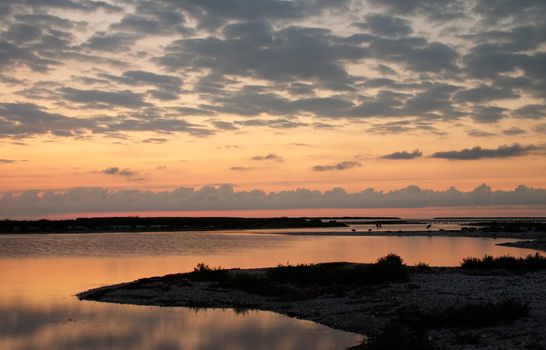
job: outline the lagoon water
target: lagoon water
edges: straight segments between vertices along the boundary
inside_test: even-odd
[[[77,292],[102,285],[134,280],[138,278],[190,271],[200,261],[212,266],[233,267],[251,267],[274,266],[280,263],[306,263],[332,261],[371,262],[391,252],[401,255],[408,264],[423,262],[438,266],[454,266],[467,256],[504,255],[524,256],[535,251],[498,246],[494,244],[511,240],[503,239],[438,237],[419,237],[311,236],[281,235],[263,231],[259,234],[247,232],[102,233],[96,234],[0,235],[0,349],[275,349],[344,349],[361,341],[360,335],[335,330],[311,322],[293,319],[270,312],[215,309],[168,308],[121,305],[79,301],[74,296]]]

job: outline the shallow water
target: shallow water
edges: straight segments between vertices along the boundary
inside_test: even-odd
[[[232,310],[146,307],[78,301],[73,295],[77,292],[102,285],[122,282],[150,276],[189,271],[200,261],[213,266],[234,267],[272,266],[282,263],[303,263],[333,261],[369,262],[392,252],[401,255],[407,263],[427,262],[432,265],[456,265],[466,256],[500,255],[507,254],[522,256],[534,251],[498,246],[494,244],[511,240],[504,239],[433,237],[401,237],[293,236],[269,234],[251,234],[243,232],[181,232],[177,233],[132,233],[45,235],[0,235],[0,349],[88,349],[93,348],[130,349],[343,349],[360,341],[361,336],[335,330],[310,322],[288,318],[274,313],[254,311],[239,313]]]

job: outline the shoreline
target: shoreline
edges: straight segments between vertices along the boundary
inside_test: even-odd
[[[251,309],[276,312],[288,316],[311,321],[333,328],[373,337],[381,333],[396,316],[396,310],[405,309],[433,310],[451,305],[497,301],[510,296],[529,302],[531,312],[527,316],[510,323],[479,329],[480,349],[494,349],[504,346],[511,348],[524,348],[521,344],[533,344],[540,348],[546,347],[546,297],[543,288],[546,283],[546,270],[529,272],[495,271],[468,271],[453,267],[438,267],[426,268],[408,267],[411,271],[411,279],[405,282],[385,283],[357,287],[344,285],[329,285],[326,292],[318,297],[302,298],[298,285],[285,286],[292,292],[288,295],[271,296],[252,293],[237,289],[220,287],[211,282],[190,280],[187,273],[147,278],[131,282],[97,288],[77,294],[80,300],[156,306]],[[449,349],[460,348],[453,345],[457,336],[455,329],[444,328],[431,330],[429,337],[437,343]],[[260,274],[272,268],[244,269],[229,269],[230,273],[241,273]],[[350,263],[350,266],[370,265]]]

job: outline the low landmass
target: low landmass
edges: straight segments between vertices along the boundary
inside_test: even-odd
[[[98,217],[96,218],[82,218],[62,220],[7,220],[0,221],[0,233],[4,234],[13,233],[75,233],[98,232],[153,232],[176,231],[197,231],[261,229],[304,228],[345,227],[346,224],[332,220],[323,220],[315,218],[290,218],[286,217],[272,218],[249,218],[227,217]]]
[[[354,344],[356,349],[546,349],[546,258],[538,254],[522,258],[504,257],[466,258],[459,267],[430,267],[424,263],[408,267],[399,256],[391,255],[382,258],[372,265],[342,262],[304,265],[282,265],[272,268],[246,269],[229,269],[213,268],[200,263],[193,272],[141,279],[133,282],[103,287],[80,293],[78,297],[83,300],[145,305],[253,309],[273,311],[290,316],[313,321],[338,329],[359,333],[365,336],[363,344]]]

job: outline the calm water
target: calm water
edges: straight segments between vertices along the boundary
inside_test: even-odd
[[[201,261],[213,266],[234,267],[274,266],[280,263],[303,263],[333,261],[348,261],[369,262],[392,252],[402,255],[407,263],[427,262],[433,265],[457,265],[465,256],[500,255],[507,254],[522,256],[534,251],[495,246],[495,243],[510,241],[503,239],[432,237],[361,237],[295,236],[233,232],[182,232],[178,233],[131,233],[64,235],[0,235],[0,349],[287,349],[343,349],[360,341],[362,336],[334,330],[310,322],[292,319],[274,313],[254,311],[239,313],[232,310],[146,307],[78,301],[73,295],[77,292],[102,285],[132,280],[143,277],[188,271]]]

